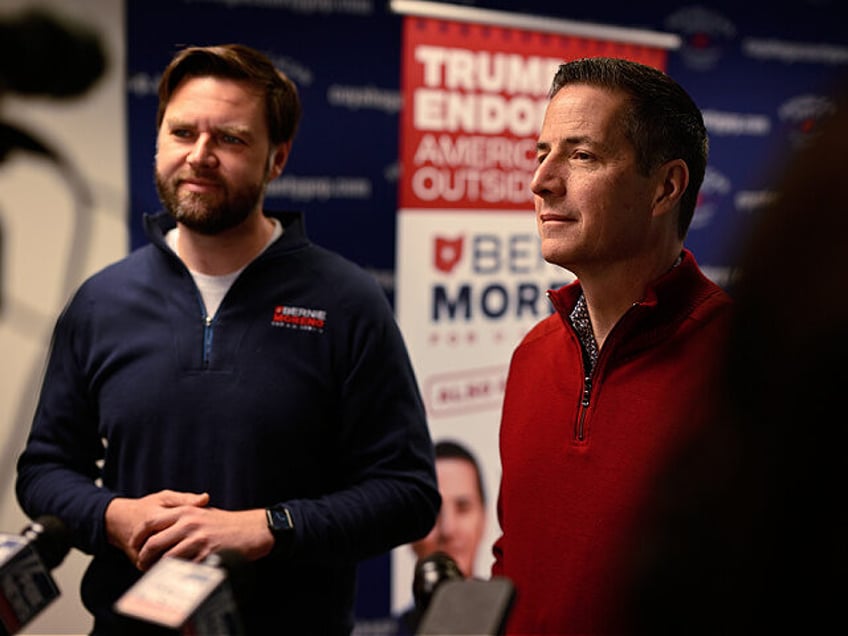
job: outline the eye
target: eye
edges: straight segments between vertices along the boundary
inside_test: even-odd
[[[575,160],[583,162],[586,161],[590,161],[594,158],[593,155],[588,152],[581,150],[575,150],[572,156]]]
[[[226,144],[237,145],[242,145],[245,143],[243,139],[234,135],[228,134],[221,134],[221,141]]]
[[[171,135],[178,138],[185,139],[191,138],[193,134],[191,130],[182,128],[171,129]]]

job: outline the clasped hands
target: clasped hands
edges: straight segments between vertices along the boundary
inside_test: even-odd
[[[140,498],[115,498],[108,504],[105,515],[106,529],[109,542],[123,551],[139,570],[145,571],[165,555],[200,562],[214,552],[226,549],[236,550],[249,560],[258,559],[270,553],[275,541],[268,528],[263,509],[232,511],[209,507],[209,495],[205,493],[191,493],[163,490]]]

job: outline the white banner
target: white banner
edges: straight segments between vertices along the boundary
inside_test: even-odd
[[[427,2],[395,3],[394,9],[415,14],[404,18],[402,59],[401,174],[397,231],[396,310],[420,383],[434,440],[450,439],[464,444],[479,460],[488,501],[486,532],[478,552],[475,575],[488,579],[492,561],[491,546],[498,533],[495,506],[500,476],[498,436],[501,403],[510,356],[524,333],[550,311],[545,292],[573,280],[571,273],[546,263],[541,257],[530,186],[536,163],[536,140],[553,74],[562,61],[585,56],[616,56],[664,68],[669,36],[593,25],[565,24],[555,21]],[[408,545],[393,551],[393,612],[410,606],[415,557]]]

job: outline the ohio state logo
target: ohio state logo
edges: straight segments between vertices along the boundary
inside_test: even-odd
[[[455,239],[449,239],[442,237],[436,237],[434,245],[434,259],[433,264],[436,269],[445,273],[450,273],[462,259],[464,240],[462,236]]]

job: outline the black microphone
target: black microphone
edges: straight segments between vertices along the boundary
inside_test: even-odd
[[[208,556],[203,563],[224,570],[227,577],[214,596],[206,600],[200,607],[193,617],[193,634],[217,634],[225,636],[236,636],[246,633],[241,618],[241,613],[252,593],[253,581],[253,570],[244,556],[236,550],[221,550]]]
[[[415,618],[411,626],[417,636],[469,635],[478,636],[500,636],[505,633],[506,622],[514,601],[515,590],[511,581],[505,577],[493,577],[488,580],[465,577],[455,561],[445,552],[438,551],[419,560],[416,565],[413,582],[413,594],[415,601]]]
[[[26,526],[19,535],[0,534],[0,636],[7,636],[17,633],[61,594],[50,572],[61,564],[71,547],[70,533],[66,525],[56,516],[41,516]]]
[[[450,580],[462,580],[464,576],[455,560],[443,551],[437,551],[418,560],[415,567],[412,590],[416,610],[419,615],[424,613],[429,605],[435,590],[443,583]]]
[[[232,550],[223,550],[214,553],[199,563],[176,557],[163,557],[119,598],[115,605],[115,611],[136,621],[155,624],[176,635],[215,634],[219,636],[243,636],[245,631],[240,612],[241,601],[247,598],[251,583],[249,563],[241,554]]]

